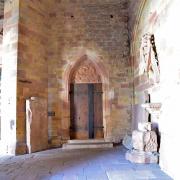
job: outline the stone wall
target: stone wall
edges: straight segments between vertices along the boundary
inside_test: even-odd
[[[48,83],[48,64],[47,51],[50,45],[48,40],[49,38],[49,24],[48,8],[50,8],[50,1],[43,2],[39,1],[21,1],[19,10],[20,14],[19,25],[19,32],[18,55],[18,60],[17,83],[17,143],[18,141],[17,153],[25,153],[26,151],[25,137],[26,132],[25,123],[25,100],[32,96],[39,97],[43,97],[47,99],[48,95],[47,96],[48,90],[47,91]]]
[[[105,138],[115,142],[120,142],[126,133],[130,131],[131,122],[132,84],[130,83],[131,69],[129,58],[128,14],[128,5],[126,1],[112,0],[101,1],[83,0],[72,1],[68,0],[30,1],[6,1],[5,6],[5,21],[4,25],[5,31],[4,42],[4,64],[7,64],[8,70],[4,70],[4,94],[4,103],[12,105],[12,109],[5,106],[4,115],[8,120],[5,122],[10,122],[10,126],[13,130],[12,141],[17,143],[16,154],[22,154],[27,152],[26,145],[25,104],[25,100],[31,97],[42,97],[48,100],[48,130],[50,146],[58,146],[69,138],[70,115],[69,100],[69,84],[71,76],[81,59],[86,56],[88,60],[92,63],[100,76],[103,84],[103,117]],[[11,63],[5,62],[7,58]],[[9,127],[9,123],[5,124]],[[13,151],[15,150],[13,145]]]
[[[179,60],[180,54],[179,43],[180,39],[179,32],[179,24],[177,21],[177,17],[179,17],[180,13],[178,8],[180,4],[178,0],[161,0],[159,1],[143,1],[131,2],[129,11],[130,13],[129,29],[131,29],[131,58],[133,67],[134,79],[134,107],[133,120],[134,128],[136,128],[139,121],[147,121],[148,116],[142,106],[149,101],[149,94],[151,97],[151,103],[159,103],[162,105],[159,119],[152,117],[152,120],[158,129],[161,137],[160,150],[160,167],[175,179],[179,179],[178,165],[177,158],[178,154],[177,150],[179,149],[180,145],[177,137],[179,137],[179,118],[178,103],[180,99],[179,93],[180,85],[180,65]],[[144,70],[143,63],[146,55],[142,55],[142,37],[147,33],[154,34],[157,53],[160,71],[160,78],[159,83],[154,76],[158,75],[152,71],[153,68]],[[153,60],[153,56],[149,56],[149,60]],[[150,50],[154,53],[154,50]]]
[[[18,54],[17,56],[18,36],[18,32],[19,10],[19,0],[15,0],[11,2],[10,1],[6,1],[4,5],[4,13],[3,34],[2,57],[2,68],[3,66],[2,73],[2,110],[1,135],[0,148],[0,152],[3,153],[15,154],[16,140],[16,88],[17,82],[16,84],[17,79],[16,75],[17,71],[17,60]]]
[[[73,69],[76,64],[85,54],[99,69],[100,74],[104,77],[104,96],[103,101],[104,105],[104,124],[105,138],[109,139],[115,142],[119,142],[130,129],[131,119],[131,89],[129,81],[129,76],[131,72],[129,61],[129,44],[127,24],[128,20],[127,3],[126,1],[89,1],[79,0],[77,1],[64,0],[60,1],[57,1],[49,14],[51,24],[50,27],[50,41],[51,47],[48,51],[48,104],[49,112],[55,112],[55,116],[51,116],[48,118],[50,127],[49,132],[52,144],[57,144],[69,138],[69,128],[70,124],[68,92],[68,79],[71,73],[68,69]]]
[[[2,67],[2,45],[3,37],[4,36],[0,35],[0,140],[1,138],[1,103],[2,105],[1,100],[1,81]]]
[[[3,26],[4,12],[4,0],[1,0],[0,3],[0,140],[1,138],[1,75],[2,61],[2,45],[3,41],[2,43],[3,39]]]

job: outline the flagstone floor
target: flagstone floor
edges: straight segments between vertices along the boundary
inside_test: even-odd
[[[161,171],[159,166],[155,164],[145,165],[136,164],[132,164],[126,160],[125,161],[124,155],[126,151],[123,147],[115,147],[117,148],[101,149],[95,149],[73,150],[66,150],[58,149],[48,150],[43,152],[35,153],[30,155],[26,155],[13,157],[8,156],[4,157],[0,157],[0,180],[172,180],[165,173]]]

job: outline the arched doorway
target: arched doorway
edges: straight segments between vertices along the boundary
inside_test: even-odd
[[[70,117],[70,105],[71,107],[70,98],[71,90],[70,85],[72,84],[74,77],[75,74],[84,62],[88,61],[95,70],[100,79],[100,82],[97,82],[102,84],[102,99],[103,119],[103,137],[105,140],[109,140],[108,133],[108,125],[110,121],[110,108],[109,87],[109,75],[103,63],[104,59],[100,58],[100,56],[94,54],[92,51],[84,49],[80,49],[73,55],[73,59],[72,60],[70,56],[69,58],[69,62],[66,67],[63,74],[63,87],[61,88],[62,92],[61,95],[62,109],[63,109],[62,113],[61,128],[62,136],[61,138],[65,141],[69,140],[71,138],[70,135],[71,122]],[[94,73],[91,73],[91,77]],[[91,82],[94,83],[96,82]]]
[[[71,77],[70,82],[70,118],[70,139],[92,139],[96,138],[96,139],[105,137],[104,136],[103,117],[103,109],[102,96],[103,92],[102,87],[102,83],[101,78],[92,62],[86,58],[82,60],[74,70]]]

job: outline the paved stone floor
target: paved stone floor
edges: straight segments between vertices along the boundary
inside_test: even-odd
[[[119,147],[111,149],[105,149],[71,150],[67,150],[57,149],[36,153],[29,155],[20,156],[14,157],[0,157],[0,180],[151,180],[170,180],[171,178],[161,171],[158,165],[154,164],[148,165],[142,165],[132,164],[124,159],[124,154],[126,150],[122,147]]]

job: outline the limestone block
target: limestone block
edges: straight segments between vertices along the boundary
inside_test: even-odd
[[[144,145],[145,143],[144,150],[146,152],[157,152],[158,143],[157,142],[157,136],[155,132],[153,131],[149,131],[145,133],[144,136]]]
[[[157,153],[146,152],[135,150],[130,150],[126,152],[125,158],[131,162],[134,163],[148,163],[146,164],[153,163],[158,163],[158,161],[159,157]]]
[[[133,148],[137,150],[148,152],[157,152],[157,146],[158,148],[157,140],[157,136],[155,132],[153,131],[149,131],[145,132],[136,130],[132,132],[132,138]]]
[[[133,147],[134,149],[143,151],[144,149],[144,132],[143,132],[136,130],[134,131],[133,131],[132,135],[132,139]]]

